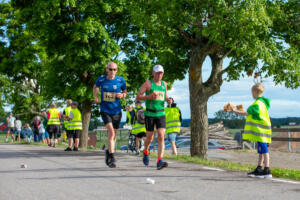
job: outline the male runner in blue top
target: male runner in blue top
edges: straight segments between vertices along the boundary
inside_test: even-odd
[[[122,98],[126,98],[127,94],[126,84],[124,78],[120,77],[121,76],[116,76],[117,70],[117,64],[113,62],[109,62],[106,67],[107,75],[99,77],[96,82],[93,88],[94,100],[95,103],[99,103],[99,99],[98,95],[99,91],[99,87],[101,89],[101,93],[100,112],[102,119],[108,131],[108,150],[106,150],[105,159],[105,164],[112,168],[116,167],[114,155],[115,146],[116,138],[116,134],[119,127],[120,122],[122,114],[121,110],[120,99]]]

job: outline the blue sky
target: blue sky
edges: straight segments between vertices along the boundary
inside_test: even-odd
[[[253,77],[248,77],[246,78],[241,78],[237,81],[223,82],[220,92],[210,98],[208,102],[208,117],[213,118],[215,113],[223,108],[226,103],[231,102],[236,105],[243,104],[244,110],[254,102],[251,92],[251,87],[255,84]],[[286,88],[282,85],[275,85],[271,78],[263,80],[265,88],[264,96],[271,99],[271,106],[269,110],[270,117],[276,118],[291,117],[300,117],[300,88],[294,90]],[[181,110],[183,118],[190,118],[189,91],[188,78],[187,74],[185,79],[180,81],[175,81],[172,87],[172,89],[167,92],[169,97],[173,97],[178,106]],[[204,81],[209,77],[211,69],[211,64],[209,59],[206,59],[203,66],[203,77]],[[228,59],[224,59],[224,68],[228,65],[229,61]],[[125,119],[124,112],[122,119],[123,122]]]
[[[231,102],[236,105],[243,104],[245,110],[249,106],[254,102],[251,92],[251,87],[255,84],[253,77],[248,77],[246,78],[241,78],[237,81],[223,82],[220,92],[210,98],[208,102],[208,117],[213,118],[215,112],[221,110],[226,103]],[[270,117],[276,118],[287,117],[300,117],[300,88],[292,90],[284,87],[284,85],[275,85],[271,78],[263,80],[265,88],[264,96],[271,99],[271,106],[269,111]],[[187,75],[184,80],[180,81],[175,81],[172,88],[168,93],[168,96],[172,96],[181,110],[182,112],[183,118],[190,118],[189,92],[188,79]],[[209,59],[206,60],[203,66],[203,74],[204,81],[209,77],[211,69],[211,64]],[[227,58],[224,62],[224,68],[228,65],[229,61]]]
[[[265,89],[264,96],[271,99],[271,106],[269,112],[270,116],[274,118],[289,117],[300,117],[300,88],[296,89],[297,90],[288,89],[283,86],[276,86],[271,79],[268,79],[263,82]],[[226,103],[231,102],[236,105],[243,104],[245,109],[253,103],[254,101],[251,94],[251,88],[254,83],[253,78],[243,78],[238,81],[224,82],[219,93],[211,97],[208,102],[208,117],[213,118],[215,112],[222,109]],[[182,112],[183,118],[190,118],[189,95],[188,82],[188,78],[181,81],[175,81],[172,88],[168,93],[168,95],[173,97]]]

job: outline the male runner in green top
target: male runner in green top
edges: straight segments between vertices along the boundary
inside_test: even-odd
[[[167,83],[161,80],[164,74],[164,68],[160,65],[155,65],[152,72],[153,78],[152,80],[147,80],[142,86],[135,100],[146,101],[145,121],[146,129],[146,134],[147,138],[145,142],[145,148],[143,152],[144,156],[143,157],[143,161],[144,165],[149,166],[149,145],[153,139],[154,127],[155,125],[157,130],[158,146],[158,152],[157,169],[159,170],[163,168],[168,166],[168,163],[163,161],[162,159],[164,151],[164,137],[166,125],[166,122],[164,108],[164,103],[166,100],[169,101],[167,94]],[[146,94],[144,97],[144,92]]]

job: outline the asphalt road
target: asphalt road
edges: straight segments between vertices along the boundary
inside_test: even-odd
[[[104,163],[104,152],[95,151],[81,152],[64,152],[62,149],[36,146],[4,144],[0,144],[0,200],[16,200],[20,199],[25,200],[65,200],[75,200],[80,199],[91,200],[95,199],[99,200],[134,199],[176,199],[180,200],[193,199],[204,199],[208,200],[213,199],[222,200],[226,199],[230,200],[235,199],[251,200],[260,199],[299,199],[300,191],[300,182],[271,179],[246,178],[245,173],[220,170],[192,164],[169,161],[169,168],[161,170],[156,170],[155,164],[155,160],[151,160],[149,168],[142,165],[141,157],[130,156],[124,153],[117,153],[117,168],[113,169],[108,168]],[[155,180],[155,184],[148,184],[146,180],[148,178]],[[20,168],[21,163],[25,163],[28,168]]]

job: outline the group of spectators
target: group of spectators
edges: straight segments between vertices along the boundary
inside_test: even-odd
[[[31,123],[26,123],[22,127],[22,121],[18,117],[14,117],[12,112],[10,113],[6,120],[8,129],[6,135],[6,143],[10,134],[11,136],[11,142],[14,142],[15,137],[17,141],[26,140],[30,143],[33,139],[34,142],[42,142],[50,147],[56,147],[57,143],[61,136],[62,130],[63,128],[66,132],[66,135],[68,139],[68,148],[65,149],[65,151],[78,151],[79,141],[80,136],[82,128],[82,119],[80,110],[78,108],[78,103],[68,99],[67,102],[67,106],[61,115],[55,104],[51,104],[51,105],[47,113],[45,112],[42,113],[42,120],[39,115],[35,116]],[[73,145],[75,147],[72,149]],[[63,120],[63,123],[60,121]]]
[[[48,120],[45,113],[42,114],[43,118],[43,120],[41,120],[40,116],[35,116],[32,122],[30,123],[26,123],[23,125],[21,119],[20,121],[19,117],[15,117],[14,118],[13,113],[10,113],[6,120],[7,122],[8,127],[6,135],[6,142],[8,142],[8,136],[11,135],[11,139],[12,143],[16,138],[17,141],[26,140],[30,143],[33,139],[34,142],[38,142],[42,141],[44,144],[48,143],[49,139],[49,135],[46,130]]]

